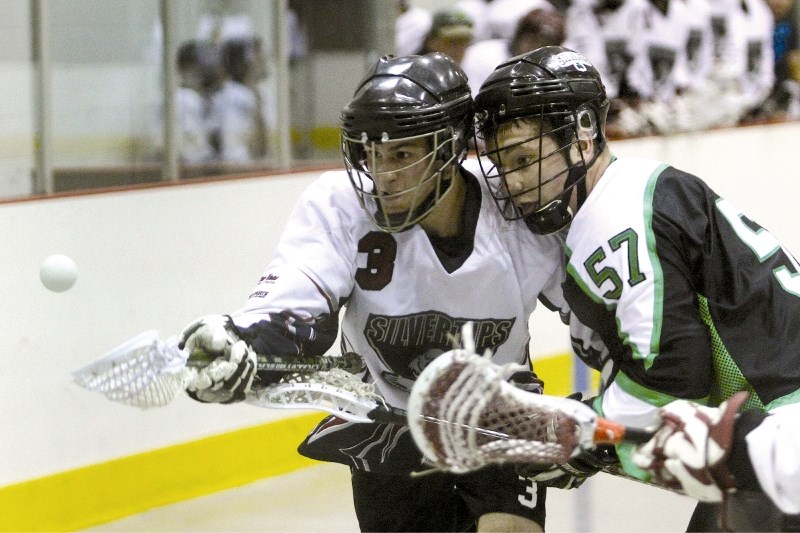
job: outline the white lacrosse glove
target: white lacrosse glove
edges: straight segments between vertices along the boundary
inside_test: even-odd
[[[244,400],[257,377],[257,356],[249,345],[238,337],[236,328],[230,316],[226,315],[210,315],[199,319],[188,326],[182,332],[179,347],[187,351],[191,357],[212,359],[208,365],[199,370],[187,385],[187,392],[192,398],[205,403],[231,403]]]
[[[734,395],[717,408],[706,407],[686,400],[676,400],[661,409],[662,424],[651,440],[635,449],[632,455],[633,463],[649,472],[657,484],[683,493],[704,502],[722,502],[724,491],[735,487],[736,483],[726,463],[733,444],[734,422],[740,408],[749,395],[745,390]]]

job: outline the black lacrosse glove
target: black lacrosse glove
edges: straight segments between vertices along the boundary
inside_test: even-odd
[[[536,376],[532,371],[522,370],[511,375],[509,379],[509,383],[522,390],[533,393],[542,394],[543,390],[543,381]]]

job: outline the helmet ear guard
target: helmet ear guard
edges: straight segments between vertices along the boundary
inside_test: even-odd
[[[599,135],[599,128],[593,111],[585,106],[576,111],[576,133],[579,140],[583,140],[596,139]]]

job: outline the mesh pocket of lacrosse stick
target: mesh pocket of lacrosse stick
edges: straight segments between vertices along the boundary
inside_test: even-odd
[[[246,401],[251,404],[261,407],[295,409],[312,409],[324,411],[338,416],[349,421],[366,423],[374,420],[370,415],[387,408],[384,400],[375,390],[374,385],[362,382],[359,378],[343,369],[336,368],[312,373],[295,373],[284,376],[278,384],[253,391]]]
[[[151,330],[140,334],[111,350],[106,354],[89,364],[73,372],[73,379],[75,383],[89,390],[102,393],[110,400],[141,408],[158,407],[169,403],[184,390],[194,370],[186,367],[187,355],[178,348],[174,338],[161,342],[158,337],[158,331]]]
[[[412,389],[409,401],[409,425],[415,441],[425,455],[435,466],[454,472],[467,472],[491,463],[517,462],[554,463],[563,464],[580,451],[594,446],[594,433],[598,418],[592,409],[580,402],[522,391],[506,381],[509,376],[525,367],[515,364],[499,366],[491,362],[487,356],[480,356],[463,348],[441,354],[419,376]]]

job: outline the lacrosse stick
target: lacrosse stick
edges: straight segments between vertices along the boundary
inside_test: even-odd
[[[257,406],[269,408],[298,408],[322,410],[358,422],[398,420],[399,415],[385,404],[372,385],[361,382],[354,374],[364,370],[364,362],[358,354],[350,353],[340,356],[326,356],[299,358],[258,355],[258,371],[272,371],[285,373],[280,382],[253,389],[244,401]],[[147,408],[164,406],[183,393],[198,375],[198,369],[211,362],[205,354],[189,354],[179,348],[176,336],[160,342],[157,330],[151,330],[143,333],[118,346],[97,360],[73,372],[73,380],[83,388],[102,393],[107,399],[136,407]]]
[[[519,364],[496,365],[489,360],[490,352],[483,356],[475,354],[470,323],[462,331],[463,348],[449,351],[436,358],[422,371],[411,390],[408,407],[408,422],[413,438],[426,457],[437,467],[454,472],[467,472],[491,463],[522,462],[563,464],[582,451],[593,449],[597,444],[644,443],[653,435],[648,431],[626,427],[598,416],[591,408],[578,401],[522,391],[507,381],[514,372],[527,369]]]

